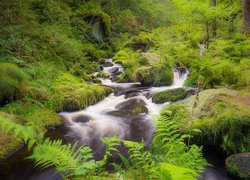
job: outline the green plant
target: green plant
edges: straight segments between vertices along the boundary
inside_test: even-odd
[[[20,91],[25,80],[27,80],[28,77],[25,72],[14,64],[8,63],[4,63],[0,62],[0,69],[1,73],[0,78],[0,104],[3,104],[7,102],[5,101],[12,101],[18,98]]]

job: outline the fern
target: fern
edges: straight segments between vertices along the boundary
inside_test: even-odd
[[[26,143],[27,144],[29,149],[36,143],[35,137],[38,137],[43,136],[42,134],[38,135],[34,128],[30,126],[25,126],[15,123],[8,119],[1,117],[0,118],[0,125],[4,131],[6,133],[10,133],[14,135],[15,137],[19,137],[23,139],[24,143]]]
[[[42,168],[46,168],[51,166],[55,166],[57,171],[59,172],[65,177],[79,176],[81,177],[88,176],[94,173],[97,169],[101,167],[102,163],[97,161],[93,160],[92,151],[89,147],[81,147],[77,150],[76,145],[67,144],[69,145],[63,145],[61,140],[52,141],[48,139],[47,139],[42,143],[37,145],[34,149],[33,154],[30,158],[35,160],[36,162],[36,166],[38,166]]]
[[[154,159],[159,162],[166,162],[170,163],[174,165],[193,169],[198,172],[203,171],[206,164],[206,161],[203,159],[202,154],[202,148],[199,147],[195,145],[191,145],[191,146],[185,144],[185,140],[186,138],[190,139],[191,135],[187,134],[181,136],[178,127],[174,122],[169,120],[168,118],[162,116],[158,118],[157,125],[156,134],[151,147],[151,151],[154,155]]]

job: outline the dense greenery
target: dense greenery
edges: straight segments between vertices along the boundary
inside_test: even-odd
[[[43,139],[43,135],[30,126],[23,126],[12,122],[5,118],[1,118],[0,121],[1,126],[4,127],[6,132],[11,132],[17,136],[22,138],[30,150],[34,144],[33,154],[30,158],[35,160],[37,165],[44,168],[54,165],[64,178],[77,178],[84,177],[88,179],[95,177],[104,178],[113,178],[118,175],[118,180],[121,177],[125,178],[131,176],[136,179],[142,177],[145,179],[150,179],[154,178],[159,179],[177,179],[181,178],[190,179],[196,179],[204,168],[206,162],[202,157],[201,148],[195,145],[186,145],[184,142],[185,139],[189,139],[192,135],[180,135],[177,126],[166,118],[160,117],[157,122],[157,128],[155,137],[149,151],[145,151],[144,144],[136,142],[117,139],[116,137],[110,138],[104,138],[103,142],[106,146],[106,151],[102,160],[98,161],[94,161],[91,149],[88,147],[83,147],[77,148],[76,144],[72,146],[71,144],[63,145],[61,140],[52,141],[48,139]],[[118,172],[114,173],[108,173],[104,167],[110,157],[114,156],[116,153],[120,154],[122,164],[113,163],[114,169]],[[129,156],[127,161],[125,156],[121,154],[117,148],[121,146],[127,149]],[[124,172],[122,169],[123,165],[126,167]],[[178,170],[178,174],[174,173]]]
[[[249,3],[245,0],[117,0],[9,0],[0,2],[0,122],[6,131],[13,131],[20,136],[5,134],[3,130],[0,131],[0,159],[4,157],[24,141],[30,147],[34,147],[32,158],[43,167],[54,165],[65,177],[77,177],[81,176],[92,177],[131,178],[164,179],[195,179],[203,168],[205,164],[199,147],[189,143],[195,143],[201,145],[207,144],[221,147],[228,154],[250,151],[249,116],[250,56],[249,29]],[[78,151],[74,145],[63,145],[61,141],[51,141],[43,138],[40,134],[45,132],[47,127],[61,124],[57,113],[61,111],[73,111],[82,109],[101,100],[113,91],[109,88],[99,85],[98,77],[108,78],[109,74],[101,73],[96,77],[93,73],[100,70],[105,58],[113,57],[115,62],[123,64],[125,70],[114,81],[119,82],[140,82],[144,86],[153,86],[170,85],[174,82],[172,68],[177,67],[181,70],[188,68],[190,74],[184,85],[197,87],[196,94],[185,101],[172,104],[162,110],[155,138],[148,151],[144,151],[143,144],[112,138],[103,140],[107,149],[103,161],[93,161],[91,150],[87,147],[81,147]],[[104,167],[111,152],[116,151],[118,145],[126,147],[129,155],[127,159],[121,155],[122,164],[113,164],[116,174],[105,171]],[[186,96],[184,89],[177,89],[158,93],[153,96],[153,101],[161,103],[168,101],[180,100]],[[51,157],[51,150],[57,155]],[[201,90],[215,88],[215,90]],[[223,87],[229,89],[216,89]],[[190,134],[195,135],[192,139]],[[181,172],[176,175],[175,171]]]

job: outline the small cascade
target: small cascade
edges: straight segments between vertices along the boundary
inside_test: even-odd
[[[100,78],[103,85],[109,86],[115,88],[122,88],[121,93],[113,93],[100,102],[81,111],[68,113],[69,112],[62,112],[60,114],[64,123],[71,131],[66,136],[74,141],[78,141],[79,145],[85,145],[90,146],[93,150],[94,155],[96,159],[101,159],[104,152],[105,148],[100,139],[103,137],[109,137],[116,136],[121,139],[140,141],[144,138],[145,146],[148,146],[151,142],[155,129],[154,120],[153,122],[151,114],[159,114],[161,109],[164,104],[156,104],[152,102],[152,98],[149,96],[154,92],[173,88],[182,87],[188,74],[188,70],[182,71],[177,68],[174,69],[174,83],[170,86],[155,87],[149,88],[139,87],[141,83],[115,83],[112,79],[116,77],[119,73],[123,71],[123,67],[119,64],[113,63],[112,59],[108,59],[104,62],[107,64],[103,67],[103,72],[110,73],[110,78],[108,79]],[[131,107],[135,105],[135,104],[143,107],[146,112],[134,113],[128,110]]]
[[[188,69],[183,70],[185,71],[178,69],[180,68],[174,68],[173,72],[174,76],[173,84],[170,86],[153,87],[152,86],[151,90],[153,93],[169,89],[172,89],[182,87],[184,86],[184,83],[187,78],[189,73]]]
[[[137,87],[141,86],[141,83],[137,82],[133,83],[118,83],[114,82],[117,76],[124,71],[124,69],[122,65],[118,63],[114,63],[112,59],[105,59],[105,62],[103,68],[102,73],[107,73],[111,76],[108,78],[98,78],[101,80],[101,84],[107,86],[115,88],[120,88],[125,89],[123,88]],[[107,65],[107,66],[105,65],[106,63]]]

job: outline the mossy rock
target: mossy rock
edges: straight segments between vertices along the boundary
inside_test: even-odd
[[[109,73],[100,72],[102,73],[98,73],[97,76],[97,77],[104,78],[109,78],[110,77]]]
[[[250,152],[246,153],[234,154],[230,156],[226,159],[226,167],[229,173],[236,176],[240,177],[242,179],[249,180],[250,178]]]
[[[224,151],[228,153],[228,154],[241,152],[250,151],[250,141],[249,143],[250,134],[249,130],[250,126],[250,93],[248,92],[243,93],[241,92],[223,88],[224,89],[212,89],[203,91],[199,93],[198,98],[195,95],[180,102],[187,108],[189,114],[185,116],[183,123],[179,123],[180,128],[184,129],[187,131],[194,129],[198,129],[202,131],[202,133],[196,133],[195,137],[192,139],[193,143],[204,145],[209,145],[218,146],[222,147]],[[193,103],[196,98],[198,101],[196,100],[196,104]],[[177,121],[175,116],[173,120]],[[189,123],[185,123],[187,120]],[[169,106],[173,106],[173,104]]]
[[[143,99],[135,98],[131,98],[133,99],[130,99],[124,102],[119,103],[115,108],[120,110],[123,111],[128,111],[130,113],[135,114],[148,113],[148,109],[147,109],[145,101],[141,100]]]
[[[234,97],[240,94],[239,93],[238,91],[237,91],[224,88],[220,89],[210,89],[199,92],[197,106],[192,110],[193,105],[196,97],[195,95],[188,98],[181,102],[189,108],[190,112],[193,111],[192,116],[196,118],[199,118],[207,115],[211,113],[210,108],[213,107],[216,102],[216,100],[217,98],[222,96],[226,98]]]
[[[181,100],[181,99],[185,98],[186,94],[186,90],[183,88],[177,88],[175,89],[165,90],[160,92],[154,93],[152,97],[153,102],[158,104],[163,103],[170,101],[174,102],[175,101]]]
[[[159,65],[157,66],[143,66],[139,68],[136,72],[136,81],[140,82],[143,86],[156,86],[171,85],[173,81],[173,75],[172,71],[168,66],[167,68],[163,66]]]
[[[96,76],[92,75],[86,75],[88,76],[84,76],[84,80],[89,82],[96,83],[100,83],[101,82]]]
[[[66,85],[68,86],[64,86],[60,87],[60,91],[64,93],[56,93],[53,100],[53,109],[54,109],[59,112],[62,111],[75,111],[86,108],[90,105],[95,103],[103,99],[109,94],[112,92],[112,89],[108,87],[93,85],[88,88],[79,86],[72,86],[74,87]]]
[[[61,120],[58,114],[55,112],[46,108],[45,108],[33,107],[35,108],[31,108],[27,113],[25,113],[24,117],[26,121],[27,124],[31,125],[40,129],[40,131],[46,131],[46,128],[52,126],[56,126],[61,124]]]

